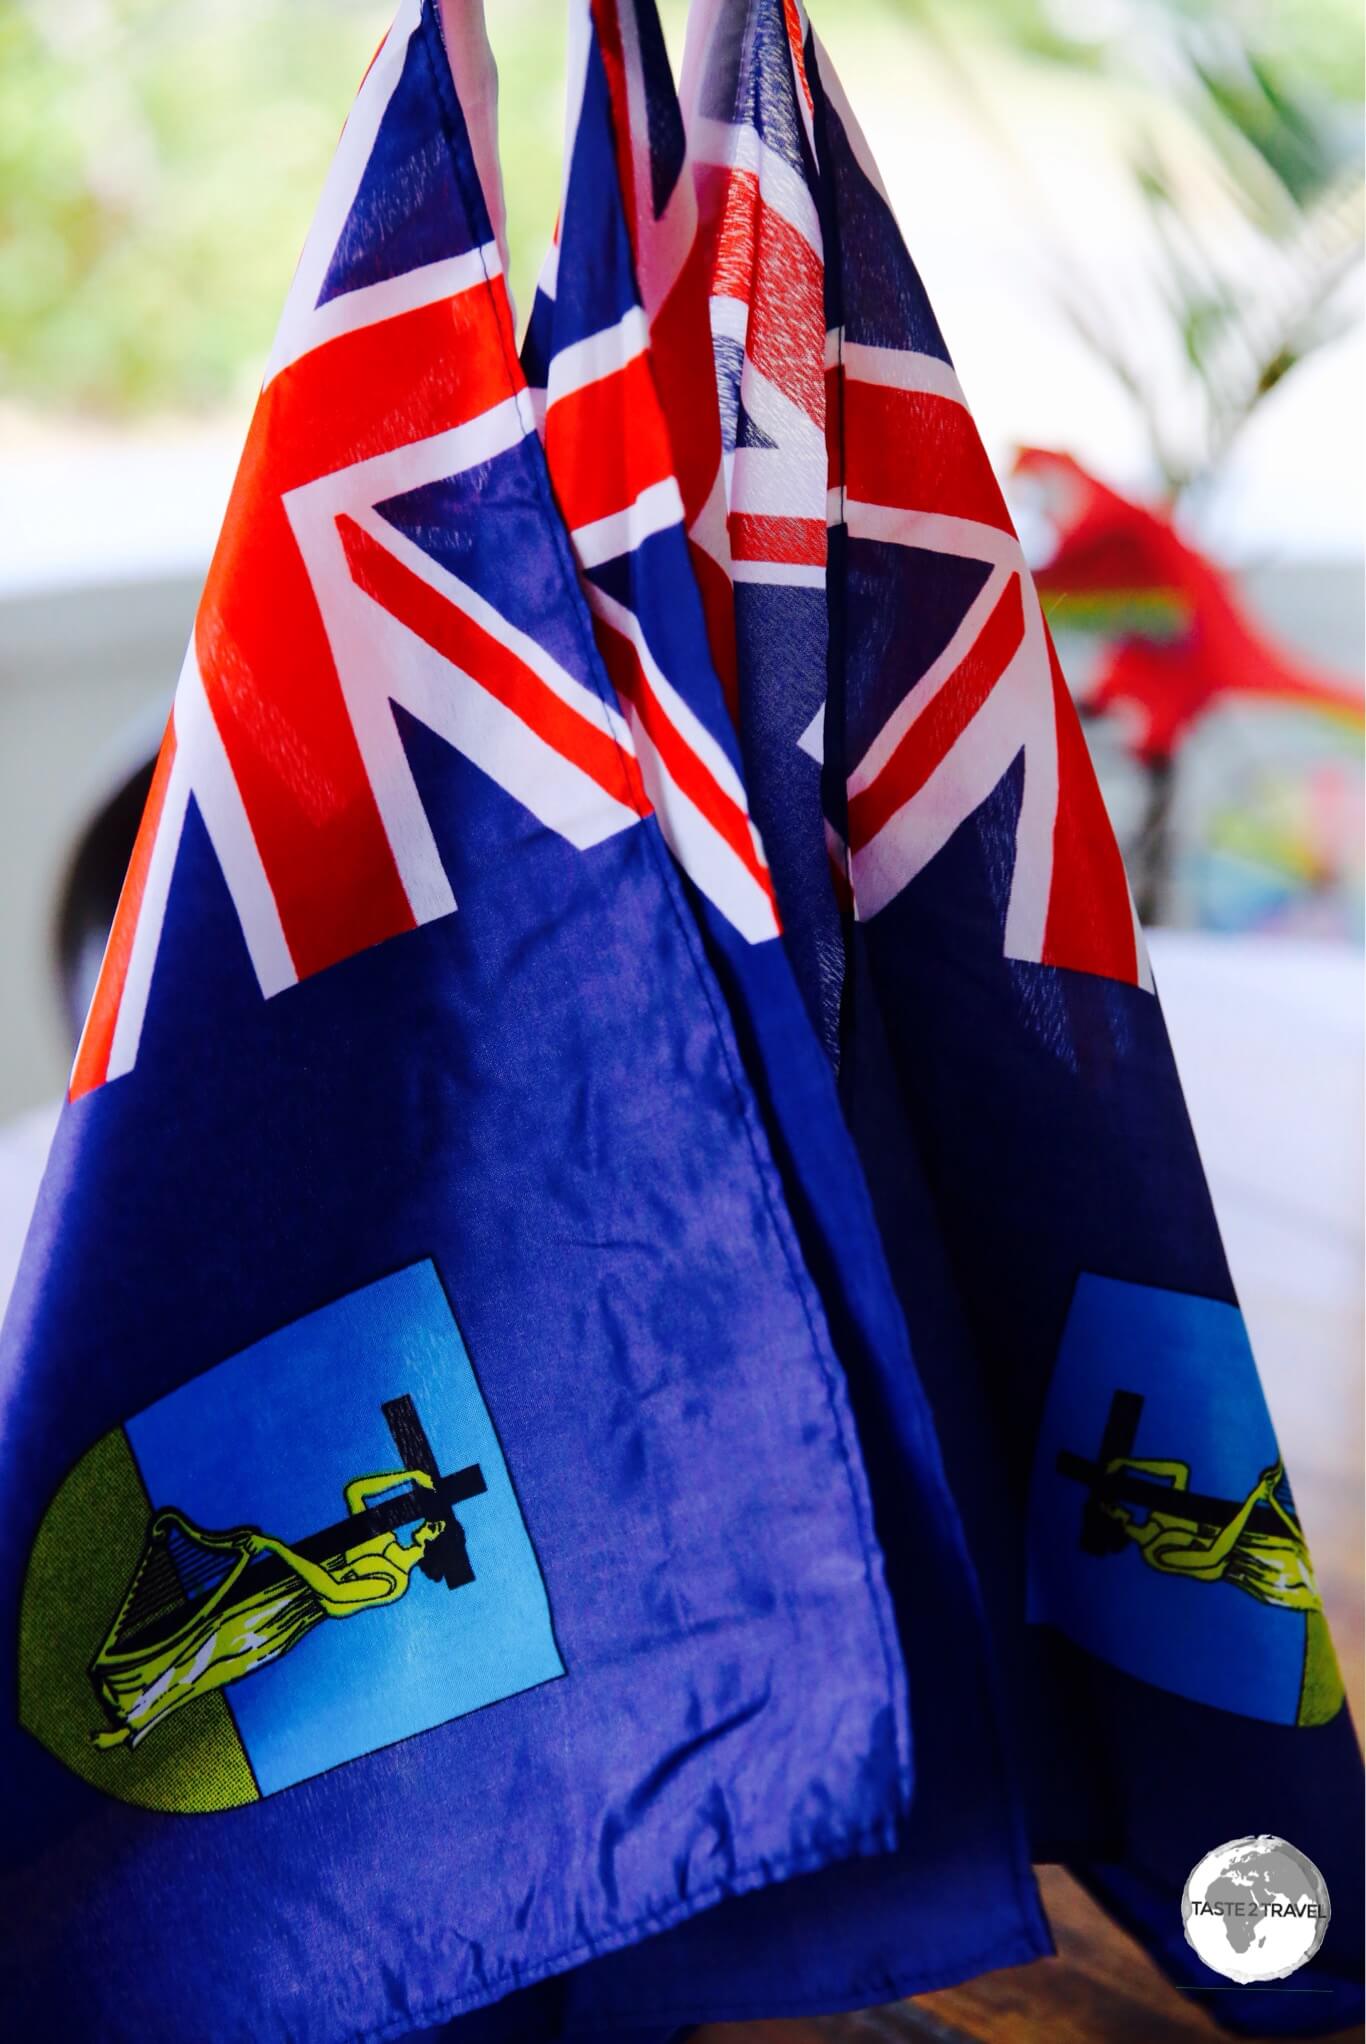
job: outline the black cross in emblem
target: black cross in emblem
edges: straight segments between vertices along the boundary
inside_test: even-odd
[[[1129,1468],[1107,1473],[1113,1460],[1134,1456],[1144,1397],[1128,1391],[1116,1391],[1113,1396],[1094,1461],[1064,1448],[1055,1459],[1058,1473],[1087,1486],[1081,1514],[1080,1543],[1082,1551],[1095,1555],[1119,1554],[1129,1544],[1125,1528],[1104,1507],[1124,1502],[1151,1510],[1178,1511],[1181,1517],[1216,1530],[1230,1523],[1243,1508],[1242,1502],[1188,1490],[1176,1490],[1171,1484]],[[1285,1535],[1285,1521],[1268,1503],[1257,1503],[1247,1521],[1251,1529],[1260,1533]]]

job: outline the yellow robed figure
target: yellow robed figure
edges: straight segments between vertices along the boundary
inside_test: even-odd
[[[396,1602],[407,1593],[415,1569],[447,1584],[468,1579],[464,1531],[453,1515],[423,1520],[405,1544],[392,1530],[361,1540],[321,1564],[256,1528],[208,1531],[172,1507],[154,1517],[137,1577],[90,1669],[102,1702],[116,1723],[92,1736],[99,1747],[134,1746],[177,1708],[249,1675],[292,1649],[323,1619],[340,1619]],[[203,1595],[168,1612],[169,1626],[139,1628],[127,1644],[129,1601],[157,1546],[175,1533],[205,1560],[231,1556],[225,1574]],[[361,1515],[378,1496],[403,1484],[434,1490],[431,1474],[410,1469],[358,1477],[344,1487],[347,1514]],[[244,1580],[254,1561],[270,1555],[281,1565],[256,1587]]]
[[[1103,1501],[1101,1508],[1138,1548],[1146,1565],[1160,1572],[1208,1582],[1227,1582],[1265,1604],[1304,1613],[1306,1626],[1304,1667],[1298,1716],[1299,1724],[1325,1723],[1335,1715],[1343,1699],[1343,1684],[1302,1528],[1276,1495],[1285,1475],[1282,1461],[1265,1470],[1225,1525],[1215,1530],[1180,1510],[1180,1496],[1189,1489],[1190,1467],[1182,1461],[1118,1456],[1106,1462],[1106,1476],[1129,1472],[1169,1484],[1174,1504],[1151,1508],[1141,1521],[1121,1504]],[[1252,1515],[1261,1504],[1269,1508],[1276,1531],[1254,1524]]]

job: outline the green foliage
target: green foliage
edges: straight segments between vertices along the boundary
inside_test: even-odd
[[[209,408],[254,388],[347,108],[392,15],[394,0],[0,0],[0,398],[118,415]],[[515,294],[525,306],[553,224],[560,175],[565,11],[561,0],[498,0],[488,8],[503,79],[501,115]]]
[[[1171,142],[1143,130],[1133,144],[1135,174],[1150,217],[1153,283],[1168,305],[1196,399],[1193,407],[1174,408],[1159,381],[1145,374],[1126,335],[1103,315],[1080,321],[1104,359],[1121,371],[1140,399],[1157,459],[1174,498],[1213,472],[1258,406],[1307,355],[1339,331],[1351,312],[1339,289],[1361,260],[1363,205],[1359,107],[1336,101],[1327,78],[1297,67],[1293,51],[1239,39],[1228,24],[1191,23],[1174,13],[1159,49],[1173,99],[1223,172],[1219,192],[1202,206],[1198,230]]]
[[[252,381],[264,354],[349,97],[381,31],[383,8],[299,0],[280,5],[164,4],[164,0],[0,0],[0,382],[6,395],[117,411],[212,404]]]
[[[119,414],[212,407],[247,393],[255,383],[348,103],[387,22],[392,0],[0,0],[0,398]],[[1172,440],[1166,400],[1121,324],[1074,276],[1066,294],[1078,322],[1144,410],[1173,489],[1208,467],[1250,410],[1322,335],[1337,282],[1357,251],[1360,174],[1356,157],[1362,20],[1350,0],[1094,0],[834,0],[825,18],[876,22],[890,52],[930,38],[965,82],[983,42],[1014,49],[1023,62],[1077,70],[1104,92],[1146,77],[1165,115],[1177,109],[1220,165],[1230,209],[1260,237],[1258,263],[1231,267],[1222,248],[1196,245],[1166,133],[1136,132],[1132,167],[1152,222],[1155,288],[1167,306],[1171,341],[1203,399],[1202,427]],[[501,117],[515,296],[524,309],[556,209],[563,96],[564,0],[492,0],[488,10],[503,83]],[[684,0],[666,0],[666,27],[678,48]]]
[[[958,0],[951,14],[940,0],[901,0],[902,11],[944,46],[961,44],[967,28],[999,36],[1024,58],[1079,73],[1109,97],[1147,223],[1133,266],[1160,318],[1134,326],[1131,307],[1099,299],[1085,263],[1058,244],[1059,295],[1065,312],[1141,412],[1157,468],[1174,498],[1210,477],[1265,396],[1355,313],[1340,288],[1361,261],[1363,207],[1361,90],[1364,25],[1351,0],[1316,0],[1300,7],[1274,0]]]

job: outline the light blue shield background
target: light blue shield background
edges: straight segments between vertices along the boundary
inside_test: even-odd
[[[1029,1619],[1056,1626],[1076,1644],[1126,1672],[1162,1688],[1237,1713],[1283,1723],[1296,1721],[1305,1649],[1303,1614],[1260,1602],[1234,1584],[1186,1579],[1150,1568],[1134,1544],[1116,1555],[1087,1555],[1079,1543],[1084,1486],[1056,1471],[1060,1449],[1095,1459],[1114,1391],[1127,1389],[1145,1399],[1133,1454],[1188,1463],[1190,1489],[1240,1502],[1278,1455],[1242,1317],[1235,1307],[1211,1300],[1083,1273],[1076,1286],[1051,1384],[1033,1472],[1029,1544]]]
[[[442,1472],[478,1462],[488,1490],[458,1507],[476,1580],[453,1591],[415,1571],[406,1595],[395,1605],[319,1623],[293,1650],[224,1691],[264,1795],[563,1674],[543,1581],[487,1408],[436,1270],[428,1260],[391,1275],[302,1318],[189,1382],[128,1423],[126,1431],[154,1507],[175,1505],[207,1529],[251,1525],[291,1543],[344,1517],[343,1485],[357,1476],[392,1471],[398,1460],[380,1405],[406,1392],[413,1398]]]

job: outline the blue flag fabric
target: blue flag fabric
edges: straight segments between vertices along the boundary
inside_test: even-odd
[[[0,1732],[16,1791],[4,1864],[6,2005],[26,2027],[140,2040],[457,2038],[466,2044],[665,2043],[697,2021],[865,2006],[1047,1951],[1028,1855],[1061,1855],[1187,1980],[1177,1891],[1193,1860],[1228,1836],[1276,1828],[1318,1860],[1336,1903],[1313,1998],[1219,1997],[1234,2023],[1308,2030],[1350,2017],[1355,1751],[1308,1558],[1228,1281],[1118,859],[1006,514],[861,136],[794,0],[699,0],[690,34],[687,144],[652,0],[574,0],[561,224],[518,367],[497,242],[490,90],[472,11],[446,48],[433,0],[406,0],[350,117],[273,351],[4,1333],[6,1612],[19,1715]]]
[[[891,1844],[911,1778],[904,1677],[843,1379],[730,1019],[598,660],[516,366],[494,248],[432,11],[405,5],[361,92],[291,298],[221,542],[5,1332],[5,1651],[17,1658],[18,1719],[6,1722],[5,2008],[19,2028],[145,2040],[382,2037],[430,2026],[755,1887]]]
[[[595,1967],[576,1986],[576,2007],[606,2023],[648,2012],[718,2018],[861,2005],[1031,1958],[1049,1948],[1030,1869],[981,1601],[868,1202],[819,1037],[804,1015],[794,962],[771,924],[747,937],[743,901],[702,835],[708,818],[722,823],[717,752],[738,763],[738,751],[684,552],[684,492],[669,489],[685,463],[668,406],[668,309],[648,320],[642,278],[656,221],[672,255],[677,290],[686,289],[690,262],[668,182],[631,173],[651,152],[673,89],[647,0],[571,8],[567,169],[556,242],[533,307],[524,357],[540,402],[550,473],[574,545],[603,657],[630,718],[645,778],[683,869],[784,1169],[790,1210],[831,1319],[873,1481],[880,1538],[901,1565],[894,1587],[903,1655],[911,1672],[914,1802],[895,1857],[821,1876],[719,1911]],[[929,1639],[954,1672],[944,1683],[920,1671]],[[949,1876],[952,1865],[964,1869],[974,1899],[966,1910]],[[682,435],[702,431],[691,402],[682,414]],[[649,194],[643,222],[631,198],[645,184]]]
[[[935,320],[851,111],[800,10],[769,0],[701,7],[693,125],[714,190],[713,332],[729,449],[744,765],[813,1024],[826,1040],[991,1616],[1035,1857],[1069,1862],[1184,1985],[1226,1987],[1186,1945],[1179,1900],[1186,1874],[1211,1846],[1255,1832],[1279,1832],[1310,1853],[1347,1911],[1303,1976],[1308,1993],[1221,1992],[1219,2018],[1262,2033],[1333,2028],[1360,2013],[1360,1761],[1307,1548],[1237,1308],[1121,864],[1026,566]],[[890,1579],[898,1596],[916,1561],[885,1512],[890,1473],[865,1434]],[[819,425],[828,457],[825,543],[801,456]],[[819,799],[830,858],[817,876],[803,804]],[[942,1747],[945,1808],[960,1807],[968,1764]],[[939,1693],[914,1690],[917,1752],[924,1756]],[[891,1881],[848,1937],[866,1950]],[[934,1806],[923,1769],[912,1826]]]

